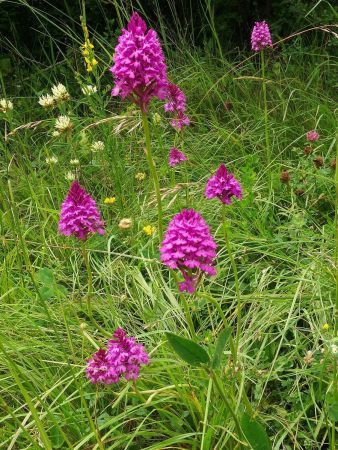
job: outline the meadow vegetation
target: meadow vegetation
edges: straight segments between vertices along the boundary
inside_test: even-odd
[[[273,47],[260,52],[229,48],[214,35],[212,48],[193,45],[184,32],[175,40],[162,20],[146,24],[157,31],[164,51],[168,78],[184,92],[190,124],[179,130],[171,125],[171,117],[158,98],[152,98],[147,111],[119,96],[110,96],[115,82],[109,70],[121,27],[116,25],[115,36],[95,33],[95,24],[88,23],[82,9],[82,20],[73,17],[76,27],[62,26],[62,20],[30,7],[45,27],[45,65],[27,61],[12,75],[2,71],[0,98],[0,180],[0,449],[76,449],[158,450],[165,449],[222,450],[242,449],[267,450],[335,449],[338,441],[338,359],[337,316],[338,288],[338,189],[335,81],[336,62],[332,50],[338,29],[331,23],[281,39],[273,35]],[[216,245],[215,276],[200,276],[192,293],[180,291],[181,273],[161,263],[160,244],[172,218],[186,208],[192,208],[204,217]],[[110,384],[92,383],[85,374],[88,361],[99,348],[105,348],[114,331],[121,327],[143,345],[150,362],[141,366],[139,377]],[[106,233],[90,233],[85,240],[59,233],[60,208],[73,181],[77,179],[97,204]],[[204,197],[206,183],[223,162],[241,185],[242,196],[232,197],[230,205]],[[173,167],[169,166],[169,149],[176,146],[188,159]],[[131,15],[124,2],[115,1],[121,23],[125,28]],[[64,33],[66,44],[53,40],[53,26]],[[159,182],[159,192],[154,187],[149,145]],[[320,135],[314,141],[306,134],[313,129]],[[163,213],[158,217],[159,197]]]

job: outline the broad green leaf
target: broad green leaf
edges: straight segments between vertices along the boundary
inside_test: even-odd
[[[178,355],[186,362],[191,365],[196,366],[202,364],[210,364],[210,359],[206,351],[201,346],[194,342],[190,340],[176,335],[172,333],[167,332],[166,335],[168,340],[170,344]]]
[[[271,450],[272,448],[271,442],[263,426],[259,422],[252,418],[246,413],[244,413],[241,419],[241,427],[246,438],[249,443],[254,450]]]
[[[55,290],[51,287],[46,285],[42,285],[44,286],[40,287],[39,292],[43,300],[48,300],[53,297],[55,296]]]
[[[328,415],[330,419],[334,421],[338,421],[338,403],[334,403],[330,405],[328,409]]]
[[[232,331],[231,327],[227,328],[221,332],[218,338],[212,362],[212,368],[215,369],[219,368],[220,364],[221,364],[221,360],[224,348],[230,336]]]
[[[50,438],[53,445],[53,449],[55,449],[62,448],[62,447],[64,443],[64,438],[60,430],[60,428],[55,425],[50,429],[49,434],[50,432]]]
[[[53,284],[54,282],[54,275],[51,269],[45,268],[41,268],[37,273],[38,280],[44,285],[49,286]]]

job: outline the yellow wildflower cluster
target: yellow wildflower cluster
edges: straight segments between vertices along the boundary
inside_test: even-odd
[[[116,202],[116,198],[114,197],[108,197],[104,199],[104,203],[107,204],[109,204],[110,205],[115,203]]]
[[[94,47],[89,38],[89,32],[84,19],[81,15],[82,30],[83,29],[85,41],[81,46],[81,52],[84,57],[86,65],[87,72],[92,72],[95,67],[98,63],[96,59],[95,60]]]
[[[150,225],[148,225],[143,227],[143,231],[147,236],[151,236],[155,233],[156,229],[156,228]]]

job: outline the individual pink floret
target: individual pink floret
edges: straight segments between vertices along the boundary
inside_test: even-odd
[[[59,233],[68,236],[73,235],[81,240],[86,240],[90,233],[94,233],[105,234],[104,223],[102,220],[95,201],[80,185],[78,181],[74,181],[71,186],[67,195],[63,203],[62,202],[59,224]]]
[[[221,165],[215,173],[207,182],[205,193],[206,198],[211,199],[217,197],[225,204],[231,204],[231,197],[234,196],[242,200],[242,191],[241,186],[237,179],[229,172],[227,170],[225,165],[221,163]]]
[[[216,251],[217,246],[213,238],[210,233],[209,227],[201,215],[193,209],[185,209],[180,213],[175,215],[170,222],[160,249],[161,257],[161,261],[170,268],[180,270],[184,278],[184,282],[180,283],[179,287],[181,291],[186,291],[192,294],[196,289],[196,287],[202,273],[211,276],[216,274],[216,270],[214,266],[214,261],[216,257]]]

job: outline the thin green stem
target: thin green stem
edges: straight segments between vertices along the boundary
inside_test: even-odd
[[[261,57],[261,61],[262,83],[263,92],[264,110],[264,120],[265,134],[265,138],[267,165],[268,166],[270,165],[271,157],[270,144],[270,140],[268,122],[267,96],[266,89],[265,68],[265,58],[264,51],[263,49],[260,53]]]
[[[92,276],[92,273],[89,261],[89,256],[86,248],[84,243],[82,241],[81,244],[81,248],[84,261],[87,273],[87,278],[88,290],[86,300],[87,298],[87,304],[88,312],[90,316],[91,319],[92,317],[91,299],[93,290]]]
[[[242,431],[237,417],[236,414],[229,401],[229,397],[225,392],[221,382],[218,376],[214,370],[210,368],[208,373],[211,378],[212,379],[228,410],[234,421],[238,434],[239,438],[242,438]]]
[[[145,136],[146,146],[146,154],[150,172],[153,182],[157,201],[158,219],[158,228],[159,240],[162,241],[163,237],[163,218],[161,197],[159,181],[154,161],[152,156],[150,131],[149,126],[147,114],[144,112],[142,112],[142,122]]]
[[[235,347],[234,364],[235,366],[238,358],[238,354],[239,342],[241,331],[241,299],[239,283],[237,267],[232,253],[229,239],[228,234],[225,205],[222,205],[222,215],[224,231],[224,235],[227,249],[232,268],[234,276],[235,282],[235,287],[237,302],[237,325]]]
[[[335,177],[335,191],[336,195],[335,198],[335,250],[334,254],[335,274],[336,292],[335,315],[335,323],[334,328],[336,338],[338,334],[338,168],[336,164]],[[334,364],[333,385],[335,400],[338,401],[338,377],[336,360],[334,357]],[[336,436],[335,425],[336,423],[333,419],[332,426],[332,450],[336,449]],[[337,164],[338,156],[338,134],[337,132],[336,141],[336,162]]]

